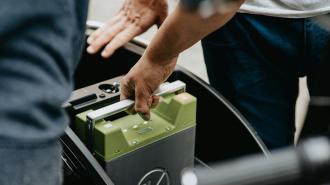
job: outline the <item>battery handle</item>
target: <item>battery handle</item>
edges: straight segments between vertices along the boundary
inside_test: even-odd
[[[129,99],[126,99],[99,109],[93,111],[88,113],[87,116],[87,130],[86,128],[87,134],[87,146],[92,152],[94,140],[93,139],[93,130],[96,122],[105,118],[113,115],[127,110],[133,106],[135,102],[134,101]],[[176,81],[162,84],[154,94],[154,95],[159,96],[164,96],[173,93],[178,93],[185,92],[186,87],[185,83],[179,80]]]

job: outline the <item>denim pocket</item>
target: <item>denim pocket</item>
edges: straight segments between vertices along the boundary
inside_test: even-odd
[[[224,43],[219,44],[219,43],[210,42],[203,40],[202,43],[205,61],[209,78],[212,85],[214,84],[216,85],[223,86],[225,84],[232,87],[222,87],[225,88],[233,88],[234,91],[238,91],[262,80],[266,78],[269,68],[262,59],[258,59],[254,54],[253,48],[247,46],[238,42]]]

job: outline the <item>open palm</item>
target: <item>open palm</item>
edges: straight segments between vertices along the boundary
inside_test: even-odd
[[[106,58],[112,55],[115,50],[119,48],[132,39],[136,36],[146,31],[155,24],[160,26],[167,16],[168,9],[166,0],[125,0],[124,4],[118,13],[101,27],[90,35],[87,41],[89,45],[87,49],[87,53],[93,54],[97,52],[104,47],[104,49],[101,54],[102,56]]]

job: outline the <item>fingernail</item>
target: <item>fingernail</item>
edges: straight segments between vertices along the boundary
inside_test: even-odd
[[[94,48],[90,46],[87,48],[87,52],[91,54],[95,52]]]
[[[150,120],[150,115],[146,113],[138,113],[143,120],[148,121]]]

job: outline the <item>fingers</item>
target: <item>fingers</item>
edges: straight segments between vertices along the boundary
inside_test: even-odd
[[[108,29],[111,28],[112,25],[116,23],[121,19],[118,18],[120,18],[119,14],[118,14],[109,21],[95,31],[88,37],[87,42],[88,44],[92,44],[100,35]]]
[[[94,54],[100,50],[104,46],[109,43],[106,47],[102,54],[103,57],[109,57],[117,49],[122,46],[136,36],[142,33],[148,29],[153,25],[156,24],[160,25],[165,19],[167,15],[167,3],[165,0],[159,1],[160,0],[144,1],[137,1],[125,0],[122,8],[116,16],[103,26],[90,35],[86,42],[91,45],[87,49],[87,53]]]
[[[132,83],[129,79],[128,81],[125,77],[120,81],[120,100],[128,99],[133,98],[134,98],[135,92],[135,86],[133,81]]]
[[[134,97],[134,93],[135,95],[134,90],[135,92],[134,88],[134,84],[130,83],[124,78],[123,78],[120,83],[121,84],[120,87],[120,100],[131,99],[135,98]],[[133,105],[131,108],[129,108],[126,112],[130,114],[134,114],[136,113]]]
[[[121,32],[116,35],[104,49],[102,53],[101,52],[102,57],[107,58],[111,56],[117,49],[121,47],[132,39],[137,35],[141,33],[141,29],[140,28],[133,25],[131,25],[125,29]]]
[[[160,96],[156,96],[154,94],[151,98],[151,103],[152,101],[151,106],[151,108],[154,108],[159,104],[160,100]]]
[[[91,43],[87,50],[88,53],[93,54],[97,52],[105,45],[109,42],[119,33],[125,28],[126,20],[123,19],[118,22],[114,24],[109,27],[107,27],[102,31],[102,30],[97,33],[93,38],[95,38]],[[98,34],[100,35],[96,35]]]
[[[147,121],[150,120],[150,109],[151,105],[149,99],[149,97],[152,95],[147,90],[143,88],[137,88],[139,87],[135,88],[135,110],[143,119]]]
[[[137,113],[145,120],[150,120],[150,109],[156,107],[160,101],[160,97],[159,96],[151,95],[151,91],[150,93],[146,88],[147,87],[140,86],[136,86],[136,84],[130,83],[126,81],[124,78],[121,82],[121,91],[120,100],[131,98],[135,96],[135,106],[127,110],[128,113]]]
[[[97,37],[99,37],[100,34],[103,33],[106,28],[104,27],[106,27],[104,24],[103,26],[99,28],[90,35],[87,40],[87,44],[92,44]]]

